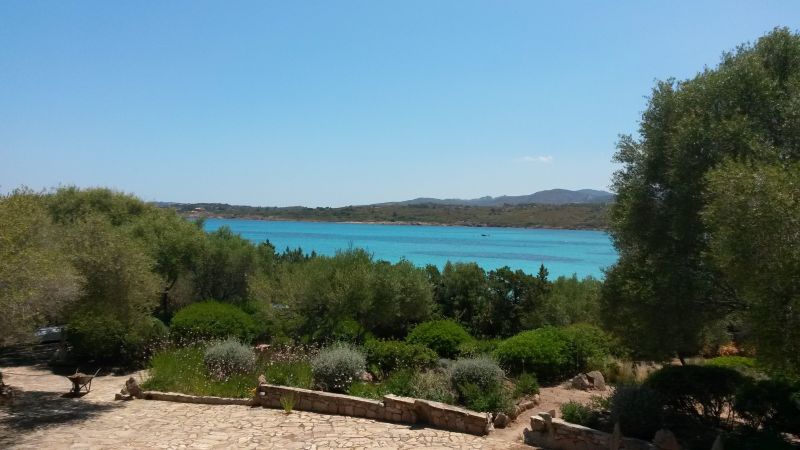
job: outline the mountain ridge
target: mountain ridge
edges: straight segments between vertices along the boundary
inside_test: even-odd
[[[403,201],[378,203],[366,206],[396,206],[430,204],[464,206],[493,206],[535,204],[560,205],[565,204],[600,203],[614,202],[614,194],[606,191],[590,189],[571,190],[565,189],[549,189],[526,195],[512,196],[505,195],[496,197],[487,196],[471,199],[443,199],[423,197]]]

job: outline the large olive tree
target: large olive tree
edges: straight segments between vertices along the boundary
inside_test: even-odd
[[[800,160],[800,36],[785,29],[777,29],[750,45],[744,45],[724,55],[718,67],[705,70],[690,80],[659,82],[654,89],[640,123],[639,136],[622,136],[615,159],[623,165],[612,181],[618,198],[611,210],[612,236],[621,259],[608,270],[603,296],[605,322],[643,356],[658,358],[679,357],[696,352],[709,329],[731,312],[742,308],[742,300],[724,271],[710,255],[709,243],[715,233],[714,224],[704,223],[701,214],[707,204],[708,172],[729,160],[744,161],[788,162]],[[736,214],[749,214],[745,208]]]

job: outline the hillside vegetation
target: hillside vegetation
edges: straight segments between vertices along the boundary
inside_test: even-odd
[[[552,205],[534,204],[493,207],[428,204],[408,205],[384,205],[352,206],[336,208],[276,207],[262,207],[242,206],[213,203],[197,203],[195,204],[168,204],[184,216],[199,215],[227,218],[242,218],[272,220],[296,220],[348,222],[410,223],[448,225],[575,229],[595,229],[602,230],[608,227],[608,204],[578,204]],[[197,213],[197,208],[202,208],[203,212]]]

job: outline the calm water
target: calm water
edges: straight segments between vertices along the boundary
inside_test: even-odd
[[[442,268],[447,261],[475,262],[487,270],[507,266],[535,274],[542,263],[548,268],[552,278],[561,275],[602,276],[601,269],[615,262],[617,255],[606,233],[595,231],[425,226],[329,223],[317,222],[278,222],[231,219],[207,219],[205,229],[211,232],[224,225],[229,226],[233,231],[254,242],[270,241],[278,250],[301,247],[307,254],[313,250],[319,254],[332,255],[338,250],[353,247],[363,248],[374,254],[375,258],[395,262],[405,258],[417,265],[434,264]]]

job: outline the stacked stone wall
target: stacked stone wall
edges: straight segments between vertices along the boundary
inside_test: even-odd
[[[480,413],[432,401],[388,395],[380,401],[345,395],[290,387],[261,384],[257,390],[257,402],[262,406],[272,408],[282,408],[282,399],[294,401],[293,409],[328,414],[336,414],[409,424],[427,424],[441,429],[478,435],[487,435],[492,428],[489,414]]]

